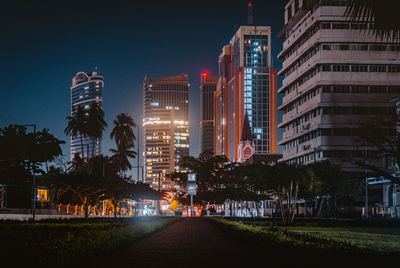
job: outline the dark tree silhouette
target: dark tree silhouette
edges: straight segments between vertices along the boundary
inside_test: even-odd
[[[348,0],[348,6],[346,12],[346,16],[352,21],[367,22],[373,24],[372,30],[370,29],[377,38],[383,39],[387,39],[393,41],[398,42],[400,37],[400,17],[398,14],[398,10],[396,7],[399,5],[397,0]]]

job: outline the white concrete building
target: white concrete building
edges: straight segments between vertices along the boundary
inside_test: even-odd
[[[283,119],[279,127],[284,129],[283,136],[279,144],[284,146],[282,161],[305,164],[316,161],[327,160],[334,162],[360,157],[364,152],[373,153],[373,148],[360,147],[353,139],[359,134],[359,123],[370,117],[395,112],[392,100],[400,96],[400,45],[376,39],[369,31],[373,25],[365,23],[353,22],[344,17],[347,0],[322,0],[318,1],[304,0],[290,0],[285,8],[285,24],[278,36],[284,40],[283,48],[278,57],[285,60],[278,74],[284,76],[283,85],[277,92],[285,95],[279,110],[284,111]]]

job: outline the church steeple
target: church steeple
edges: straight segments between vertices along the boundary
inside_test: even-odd
[[[245,113],[243,125],[242,133],[240,141],[253,141],[252,134],[249,122],[247,111]]]
[[[244,118],[241,138],[238,147],[238,161],[242,163],[246,162],[254,153],[254,142],[252,136],[252,134],[248,117],[247,110],[244,117]]]

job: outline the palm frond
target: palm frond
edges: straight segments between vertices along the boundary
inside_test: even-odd
[[[400,16],[398,16],[398,12],[397,8],[398,0],[349,0],[345,15],[350,21],[370,23],[369,31],[373,33],[376,37],[382,41],[394,42],[399,43],[400,35]]]

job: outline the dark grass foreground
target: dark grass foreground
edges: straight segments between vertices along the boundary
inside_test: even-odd
[[[231,219],[211,218],[207,220],[244,243],[255,248],[257,252],[262,254],[266,261],[266,264],[280,265],[280,267],[293,267],[293,265],[300,267],[371,267],[397,263],[400,258],[399,251],[384,252],[369,248],[363,248],[358,246],[353,243],[345,241],[340,241],[318,237],[312,235],[289,231],[282,228],[278,228],[269,226],[267,227],[262,223],[243,222]]]
[[[1,267],[21,267],[21,265],[30,265],[30,267],[56,267],[65,266],[90,267],[90,263],[94,263],[98,258],[113,254],[119,249],[129,245],[177,221],[180,218],[166,217],[140,217],[136,218],[108,219],[96,218],[86,220],[82,219],[51,221],[42,221],[37,223],[4,221],[0,223],[0,247]]]

